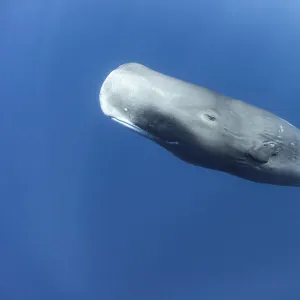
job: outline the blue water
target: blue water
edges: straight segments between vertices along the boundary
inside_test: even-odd
[[[101,84],[111,70],[125,62],[138,62],[163,73],[204,86],[274,112],[300,128],[300,89],[300,69],[299,0],[237,0],[199,1],[143,0],[77,1],[3,0],[0,4],[0,142],[0,300],[64,299],[105,300],[239,300],[300,299],[300,190],[252,183],[226,174],[190,166],[179,160],[152,142],[105,118],[99,107],[98,95]]]

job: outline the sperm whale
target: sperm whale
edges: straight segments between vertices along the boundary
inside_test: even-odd
[[[255,182],[286,186],[300,186],[300,130],[285,120],[270,112],[246,103],[240,100],[231,98],[214,91],[168,76],[137,63],[128,63],[120,66],[111,72],[104,81],[101,87],[99,97],[101,109],[106,116],[126,127],[155,142],[186,162],[195,165],[228,173]]]

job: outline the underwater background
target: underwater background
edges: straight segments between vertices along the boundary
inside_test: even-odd
[[[233,300],[300,299],[300,189],[252,183],[226,174],[188,165],[150,141],[109,120],[101,113],[98,97],[102,82],[113,69],[124,63],[137,62],[168,75],[201,85],[273,112],[300,128],[300,17],[300,2],[295,0],[205,0],[201,1],[141,0],[79,1],[3,0],[0,4],[0,225],[0,300],[64,299],[113,300],[195,300]]]

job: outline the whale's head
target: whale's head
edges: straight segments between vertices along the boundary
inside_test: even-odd
[[[131,63],[123,65],[111,72],[105,80],[100,91],[100,105],[103,113],[114,121],[128,128],[145,137],[162,144],[178,144],[178,141],[172,130],[175,125],[174,118],[168,111],[163,109],[169,106],[161,101],[160,91],[155,89],[147,77],[143,76],[143,72],[148,71],[145,67],[135,63]]]
[[[206,94],[206,89],[200,89],[195,86],[157,72],[137,63],[129,63],[120,66],[109,74],[102,85],[99,96],[100,104],[103,113],[114,121],[159,144],[180,158],[188,162],[197,164],[199,160],[199,155],[203,157],[203,165],[205,166],[205,159],[206,154],[211,156],[216,149],[223,149],[219,144],[221,139],[216,138],[218,131],[215,130],[219,116],[217,111],[211,108],[214,100],[209,92],[199,102],[199,92]],[[212,160],[208,160],[209,167],[213,168],[212,164]],[[193,150],[196,148],[202,150],[197,153]]]

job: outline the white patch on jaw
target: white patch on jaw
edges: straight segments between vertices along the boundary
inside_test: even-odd
[[[282,132],[284,131],[283,126],[281,124],[280,127],[279,131]]]
[[[168,144],[179,145],[179,142],[177,141],[164,141]]]

